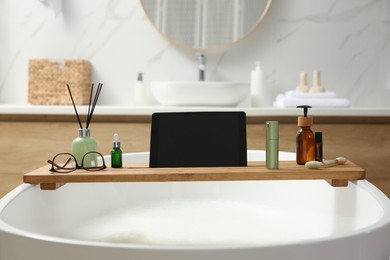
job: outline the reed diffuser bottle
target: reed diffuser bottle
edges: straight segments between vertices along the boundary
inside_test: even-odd
[[[95,139],[91,137],[89,126],[91,122],[92,118],[103,84],[99,83],[96,91],[94,96],[94,85],[92,84],[91,88],[90,99],[88,109],[86,128],[83,128],[76,106],[74,102],[72,94],[69,85],[67,85],[68,91],[70,95],[77,119],[80,127],[78,131],[78,137],[73,140],[71,147],[72,154],[73,154],[77,161],[78,166],[89,167],[95,167],[98,165],[97,158],[97,154],[93,153],[86,156],[85,155],[90,152],[97,152],[97,143]]]
[[[296,136],[296,160],[297,164],[302,165],[309,161],[313,161],[315,158],[315,138],[314,134],[310,128],[313,123],[313,118],[307,116],[308,108],[312,107],[307,105],[303,105],[296,108],[304,108],[304,117],[298,117],[298,125],[300,128]]]
[[[72,154],[74,155],[76,159],[78,164],[81,165],[84,155],[88,153],[88,152],[97,151],[97,144],[96,140],[92,137],[90,135],[90,129],[79,129],[78,132],[78,137],[74,139],[71,146]],[[98,163],[97,160],[97,155],[95,154],[91,154],[90,156],[86,156],[84,159],[83,164],[84,167],[96,167]]]

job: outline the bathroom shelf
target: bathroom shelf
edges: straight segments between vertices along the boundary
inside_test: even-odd
[[[123,168],[117,169],[108,167],[107,169],[95,172],[80,170],[65,174],[55,173],[51,173],[49,170],[51,166],[47,165],[24,175],[23,179],[25,183],[40,184],[40,188],[44,190],[54,190],[66,183],[82,183],[105,182],[156,182],[179,181],[229,181],[252,180],[320,180],[318,179],[328,180],[331,185],[337,187],[347,186],[349,180],[357,180],[365,178],[365,170],[361,168],[349,161],[345,164],[332,167],[322,168],[316,170],[308,169],[303,166],[298,165],[293,161],[279,161],[279,170],[268,170],[265,166],[265,162],[249,162],[247,167],[215,167],[171,168],[149,168],[146,163],[141,163],[125,164]]]

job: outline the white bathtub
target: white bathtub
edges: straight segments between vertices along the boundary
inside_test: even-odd
[[[119,183],[68,184],[55,191],[41,191],[37,185],[22,184],[0,200],[0,260],[103,259],[190,259],[300,259],[339,259],[370,260],[389,259],[390,235],[390,203],[388,198],[368,181],[349,182],[348,187],[334,188],[324,181],[248,181],[212,182]],[[129,154],[126,158],[135,161],[147,161],[148,153]],[[264,159],[264,151],[248,151],[248,160]],[[294,153],[281,153],[281,159],[294,159]]]

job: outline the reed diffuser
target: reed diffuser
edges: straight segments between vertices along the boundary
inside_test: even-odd
[[[91,122],[94,111],[102,88],[103,84],[99,83],[97,87],[95,94],[94,91],[94,84],[92,84],[91,88],[86,125],[85,129],[82,124],[74,102],[72,94],[68,83],[67,86],[77,118],[79,124],[78,137],[73,140],[71,148],[73,154],[76,159],[79,166],[86,167],[94,167],[98,165],[97,159],[97,155],[93,153],[88,156],[84,156],[89,152],[97,152],[97,144],[95,139],[91,135],[89,127]]]

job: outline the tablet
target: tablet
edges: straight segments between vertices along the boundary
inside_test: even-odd
[[[245,112],[175,112],[171,113],[156,113],[152,114],[151,135],[149,166],[154,168],[159,167],[202,167],[237,166],[247,166],[246,118]]]

